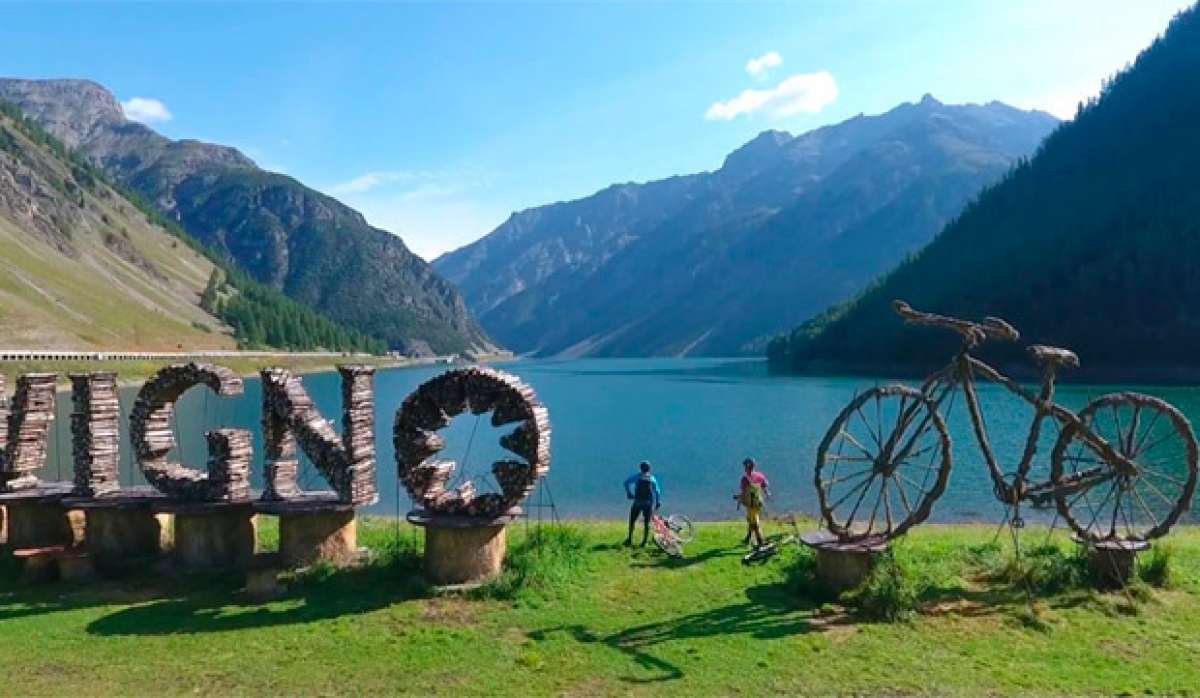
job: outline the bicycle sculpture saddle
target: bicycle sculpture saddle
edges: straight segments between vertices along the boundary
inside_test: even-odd
[[[1036,362],[1043,367],[1053,366],[1058,367],[1078,368],[1080,363],[1076,354],[1068,349],[1043,345],[1030,345],[1028,350]]]
[[[968,348],[978,346],[988,339],[995,339],[1005,341],[1017,341],[1021,335],[1011,324],[997,317],[986,317],[980,322],[973,322],[916,310],[903,300],[894,300],[893,309],[909,324],[946,328],[960,334]]]

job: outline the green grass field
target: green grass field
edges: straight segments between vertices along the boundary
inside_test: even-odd
[[[992,528],[924,526],[901,543],[868,590],[837,600],[815,588],[810,554],[793,547],[761,566],[743,567],[738,524],[703,524],[684,561],[669,560],[651,549],[623,549],[620,524],[583,523],[543,531],[542,546],[530,544],[536,528],[512,527],[508,568],[501,580],[468,596],[437,596],[420,582],[417,535],[384,519],[360,523],[360,541],[376,551],[375,563],[350,571],[315,570],[294,579],[286,598],[258,605],[241,596],[239,580],[225,576],[133,576],[84,586],[20,587],[8,567],[0,584],[0,646],[4,677],[0,694],[353,694],[520,695],[941,694],[1195,694],[1200,684],[1200,530],[1183,529],[1160,547],[1169,552],[1143,564],[1143,574],[1164,587],[1137,582],[1128,593],[1098,593],[1086,587],[1070,543],[1058,536],[1044,549],[1045,531],[1028,530],[1022,541],[1034,604],[1012,570],[1012,548],[992,544]],[[276,534],[265,524],[260,537],[269,549]],[[904,619],[879,621],[890,609]]]

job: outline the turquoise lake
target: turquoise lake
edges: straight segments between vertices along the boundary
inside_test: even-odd
[[[551,472],[545,487],[530,500],[554,505],[564,518],[622,518],[628,511],[621,484],[643,458],[650,461],[664,488],[664,511],[685,513],[700,520],[738,517],[733,498],[745,456],[753,456],[772,482],[772,511],[817,513],[813,473],[816,450],[831,421],[857,392],[888,381],[857,377],[781,377],[768,375],[763,361],[704,359],[600,359],[559,361],[524,361],[501,365],[531,384],[549,409],[553,427]],[[954,468],[948,489],[933,509],[932,521],[999,521],[1004,513],[995,498],[960,398],[946,416],[953,441]],[[179,404],[177,432],[185,464],[204,467],[204,430],[225,426],[254,430],[256,486],[261,483],[260,385],[248,379],[244,396],[223,400],[201,388],[191,390]],[[411,507],[406,494],[398,490],[391,431],[395,410],[417,385],[448,367],[429,366],[381,371],[376,379],[380,503],[368,510],[379,514],[403,514]],[[448,448],[439,456],[466,464],[462,476],[473,478],[485,491],[489,465],[504,453],[488,420],[465,414],[444,431]],[[982,385],[980,392],[993,444],[1006,470],[1014,468],[1026,438],[1031,412],[1027,405],[996,386]],[[1200,388],[1059,385],[1058,402],[1079,409],[1090,399],[1115,390],[1140,390],[1169,400],[1194,420],[1200,418]],[[43,479],[70,479],[70,394],[60,393],[52,448]],[[340,427],[340,377],[336,374],[315,374],[302,379],[321,410]],[[1056,429],[1046,428],[1032,475],[1045,477]],[[122,484],[142,482],[129,460],[127,421],[123,425]],[[321,479],[306,462],[302,481],[310,489],[324,489]],[[122,408],[127,416],[136,388],[122,390]]]

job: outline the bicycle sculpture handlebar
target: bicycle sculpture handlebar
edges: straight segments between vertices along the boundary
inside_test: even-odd
[[[893,302],[894,311],[903,318],[907,324],[946,328],[956,332],[961,335],[968,346],[973,347],[990,338],[1003,341],[1017,341],[1021,335],[1011,324],[1000,318],[988,316],[978,323],[916,310],[903,300],[897,300]]]

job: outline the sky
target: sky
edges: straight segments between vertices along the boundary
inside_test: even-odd
[[[427,260],[486,235],[516,210],[588,195],[608,185],[715,169],[728,153],[766,128],[799,133],[862,113],[878,113],[928,93],[947,103],[1000,101],[1070,118],[1078,101],[1098,92],[1102,80],[1132,61],[1188,2],[1173,0],[815,0],[789,3],[401,3],[0,3],[0,77],[91,79],[112,90],[129,116],[173,138],[193,138],[236,146],[266,169],[286,173],[355,207],[373,224],[399,235]]]

